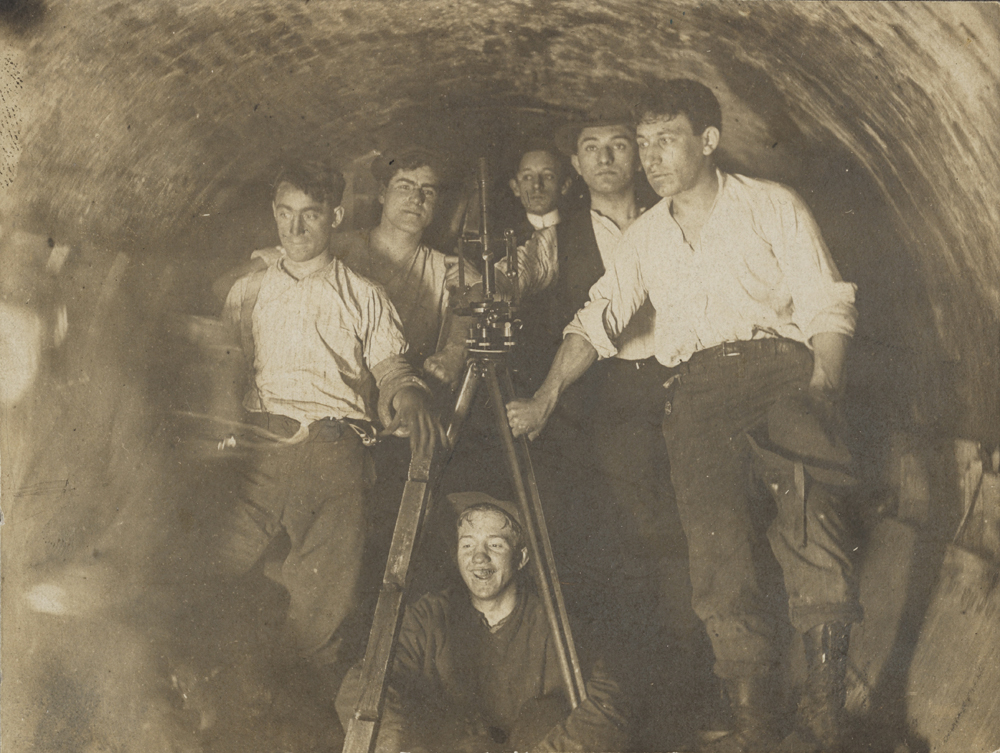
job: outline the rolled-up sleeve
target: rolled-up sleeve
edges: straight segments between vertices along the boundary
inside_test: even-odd
[[[817,333],[834,333],[853,336],[858,315],[854,305],[856,289],[854,284],[843,281],[810,211],[801,198],[787,188],[772,200],[773,220],[776,224],[771,237],[777,239],[772,248],[784,274],[793,302],[792,320],[809,340]]]
[[[614,263],[592,287],[589,294],[590,299],[564,330],[564,335],[575,334],[582,336],[594,347],[600,359],[611,358],[618,353],[614,342],[621,334],[635,313],[648,297],[648,290],[643,279],[637,245],[627,234],[623,239]]]
[[[363,312],[361,337],[364,359],[374,378],[379,391],[378,414],[384,426],[391,423],[393,413],[392,402],[398,392],[407,387],[416,387],[430,394],[430,389],[420,378],[404,356],[407,350],[407,345],[398,315],[391,302],[379,287],[373,285],[367,288],[362,308]]]

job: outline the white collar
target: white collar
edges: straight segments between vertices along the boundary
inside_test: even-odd
[[[530,213],[526,215],[529,222],[536,230],[538,230],[557,225],[560,221],[559,209],[555,209],[544,215],[538,215]]]

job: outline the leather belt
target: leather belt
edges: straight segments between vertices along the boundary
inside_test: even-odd
[[[782,338],[763,338],[754,340],[727,342],[694,353],[687,363],[693,365],[705,361],[717,358],[745,356],[770,355],[792,352],[801,348],[807,348],[804,344],[795,341]]]

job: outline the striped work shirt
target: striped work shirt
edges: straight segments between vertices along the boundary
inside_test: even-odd
[[[327,266],[301,279],[295,279],[280,261],[259,274],[264,274],[252,316],[254,348],[253,380],[243,403],[246,409],[284,415],[306,424],[325,417],[376,420],[377,412],[386,420],[386,410],[397,390],[408,384],[422,385],[405,359],[406,345],[398,315],[381,288],[345,267],[336,257]],[[227,297],[223,317],[238,329],[243,300],[252,275],[237,280]]]

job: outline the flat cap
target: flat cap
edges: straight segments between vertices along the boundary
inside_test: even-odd
[[[517,504],[509,501],[496,499],[484,492],[462,492],[446,495],[459,518],[465,510],[476,505],[489,504],[501,509],[520,525],[524,526],[523,516]]]
[[[633,98],[619,92],[603,94],[582,118],[571,120],[557,130],[555,139],[558,147],[564,154],[572,155],[577,153],[577,142],[583,128],[622,125],[634,131],[636,120],[636,104]]]

